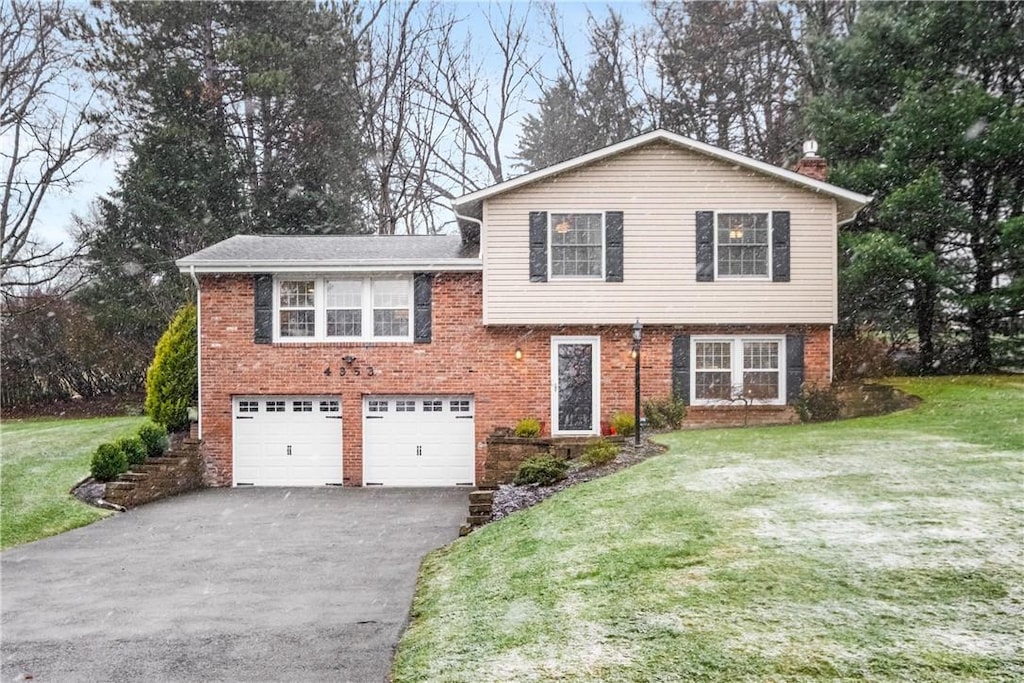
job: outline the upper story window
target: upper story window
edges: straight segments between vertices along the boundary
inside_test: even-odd
[[[278,302],[279,306],[280,336],[285,337],[313,337],[315,333],[315,280],[293,280],[280,283]]]
[[[790,282],[791,262],[790,211],[725,211],[702,210],[695,214],[696,242],[696,254],[695,273],[697,282],[713,282],[719,280],[769,280],[775,282]]]
[[[602,278],[605,260],[604,217],[603,213],[551,213],[549,217],[550,253],[550,272],[552,278]]]
[[[760,213],[729,213],[719,212],[717,217],[715,247],[716,255],[717,276],[721,278],[768,278],[770,274],[770,214],[766,212]]]
[[[695,337],[692,342],[693,346],[692,395],[694,404],[712,404],[721,402],[750,401],[757,403],[779,404],[784,402],[783,369],[783,341],[782,337],[734,338],[705,338]]]
[[[275,282],[275,339],[279,341],[412,341],[411,317],[412,309],[412,280],[408,278],[348,278],[308,277],[288,278],[282,277]]]

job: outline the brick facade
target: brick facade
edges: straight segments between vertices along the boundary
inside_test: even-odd
[[[475,397],[476,477],[481,480],[487,455],[486,437],[497,428],[512,427],[521,417],[536,417],[545,422],[545,433],[551,429],[551,335],[600,336],[601,420],[606,422],[616,411],[632,412],[634,365],[630,354],[632,326],[486,327],[482,325],[482,276],[478,273],[442,273],[433,278],[433,339],[427,344],[397,343],[253,343],[253,279],[251,275],[206,275],[201,277],[201,409],[206,483],[218,487],[232,484],[232,397],[238,395],[319,394],[340,396],[342,403],[343,478],[345,485],[362,485],[362,401],[369,394],[469,394]],[[663,397],[672,393],[671,350],[675,334],[805,334],[805,383],[828,384],[831,336],[827,325],[729,326],[661,326],[644,328],[641,370],[643,397]],[[743,423],[742,408],[693,408],[688,412],[688,422]],[[794,418],[790,407],[757,408],[758,422],[788,422]],[[337,372],[348,354],[356,358],[350,367],[364,370],[359,374]],[[522,360],[515,359],[515,348],[522,349]]]

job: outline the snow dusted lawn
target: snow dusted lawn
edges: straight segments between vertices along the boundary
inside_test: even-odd
[[[890,416],[811,426],[674,433],[663,438],[671,451],[613,476],[572,488],[538,506],[489,526],[430,556],[424,565],[410,628],[399,646],[393,680],[502,681],[854,680],[997,681],[1024,678],[1024,378],[983,377],[904,381],[904,388],[926,399],[918,409]]]

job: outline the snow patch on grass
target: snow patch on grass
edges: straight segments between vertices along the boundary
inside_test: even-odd
[[[1020,634],[999,633],[979,630],[951,627],[949,628],[926,628],[919,632],[921,644],[934,643],[958,653],[974,656],[1012,657],[1021,655],[1021,649]]]
[[[567,595],[559,604],[558,633],[568,635],[567,642],[560,639],[510,649],[494,657],[477,661],[474,680],[508,680],[525,681],[558,680],[568,675],[578,679],[590,677],[596,680],[606,679],[610,670],[630,664],[631,658],[627,646],[609,642],[607,627],[582,617],[581,612],[586,606],[577,595]],[[529,609],[522,605],[519,609],[524,615]]]
[[[829,475],[821,470],[795,466],[790,463],[778,461],[764,461],[757,466],[749,465],[739,465],[711,468],[695,473],[681,483],[685,490],[705,492],[720,492],[738,489],[752,485],[812,480],[821,478]]]

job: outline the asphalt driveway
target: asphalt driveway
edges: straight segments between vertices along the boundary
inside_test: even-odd
[[[210,489],[151,504],[74,531],[0,553],[0,598],[2,637],[0,680],[71,681],[380,681],[386,678],[395,645],[405,625],[420,561],[427,552],[454,539],[467,511],[466,489],[269,489]]]

